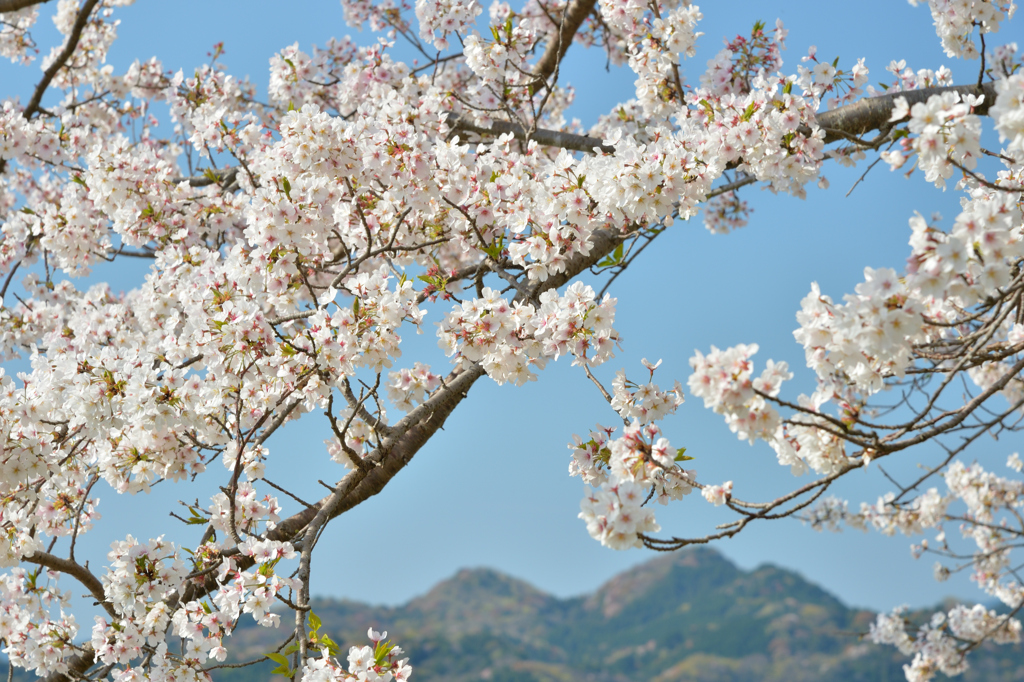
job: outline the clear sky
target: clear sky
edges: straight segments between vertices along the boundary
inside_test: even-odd
[[[562,361],[549,365],[538,381],[520,389],[481,379],[445,427],[383,493],[332,523],[314,558],[314,593],[390,604],[404,602],[465,566],[491,566],[562,597],[590,591],[619,571],[653,557],[646,549],[615,553],[592,540],[576,516],[584,486],[567,475],[570,435],[587,431],[596,423],[615,424],[615,416],[580,370]],[[673,226],[614,286],[623,351],[596,373],[608,382],[620,366],[640,377],[640,358],[665,359],[657,375],[662,386],[687,379],[693,350],[759,342],[758,368],[769,358],[788,361],[798,377],[785,388],[791,397],[812,387],[801,349],[792,338],[798,304],[814,280],[836,300],[855,288],[865,266],[903,268],[912,212],[943,212],[948,227],[959,206],[957,193],[937,191],[918,174],[908,180],[880,163],[848,198],[843,196],[865,169],[828,168],[829,191],[812,188],[804,201],[750,187],[742,192],[755,211],[748,226],[730,235],[709,235],[699,218]],[[296,41],[303,50],[347,34],[369,41],[374,35],[347,28],[336,0],[294,3],[138,0],[137,5],[116,11],[123,21],[109,61],[120,74],[134,58],[158,56],[168,69],[189,71],[203,63],[214,42],[225,41],[224,61],[235,75],[248,75],[265,93],[270,55]],[[696,57],[682,64],[687,81],[695,82],[724,40],[749,31],[753,21],[782,19],[790,31],[783,70],[792,73],[810,45],[846,69],[865,56],[872,83],[892,80],[884,70],[891,60],[905,59],[912,68],[952,67],[959,84],[977,80],[977,63],[957,64],[943,55],[926,7],[913,8],[901,0],[864,0],[856,5],[816,0],[734,1],[707,4]],[[740,537],[715,547],[744,568],[770,562],[798,571],[852,605],[887,609],[901,603],[928,605],[947,595],[983,597],[965,578],[935,584],[930,559],[912,560],[908,540],[847,531],[840,535],[818,534],[794,520],[753,525]],[[692,397],[663,427],[674,445],[687,447],[702,482],[735,481],[737,497],[769,500],[801,483],[777,464],[770,447],[738,441],[719,418]],[[175,499],[208,501],[210,486],[187,488],[166,485],[155,488],[153,505],[101,493],[103,516],[84,547],[100,563],[109,540],[162,533],[194,544],[166,514]],[[325,455],[326,422],[314,414],[291,425],[269,442],[273,456],[267,475],[312,500],[324,494],[316,479],[334,482],[343,472]],[[597,51],[572,48],[561,74],[578,92],[573,114],[586,125],[632,95],[633,73],[604,67],[605,57]],[[697,495],[657,511],[664,535],[703,535],[724,517]],[[850,476],[840,491],[856,505],[890,489],[876,467]],[[448,367],[429,325],[427,335],[408,340],[402,366],[425,360],[442,372]],[[0,65],[0,94],[27,99],[39,70]],[[147,264],[119,261],[91,276],[127,290],[139,282]],[[972,456],[999,465],[1022,444],[1006,440],[982,445]],[[57,39],[48,18],[56,7],[44,4],[37,38],[44,54]],[[1008,23],[989,45],[1024,37],[1018,24]],[[904,471],[937,452],[923,451]]]

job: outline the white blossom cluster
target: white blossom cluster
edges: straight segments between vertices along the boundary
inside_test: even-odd
[[[612,383],[614,393],[610,405],[625,420],[637,420],[641,425],[660,420],[672,413],[685,401],[681,385],[677,381],[671,391],[663,391],[655,383],[638,384],[627,379],[625,369],[618,371]],[[651,367],[651,374],[661,361],[651,366],[644,361],[645,366]]]
[[[580,505],[580,517],[586,524],[590,536],[611,549],[625,549],[642,545],[639,535],[659,530],[653,510],[644,506],[649,497],[664,505],[690,494],[696,481],[696,472],[682,469],[676,462],[677,451],[666,438],[658,437],[659,429],[653,423],[643,426],[634,422],[625,428],[621,437],[611,439],[608,431],[600,428],[592,434],[589,442],[584,443],[579,436],[573,436],[572,459],[568,473],[583,476],[584,480],[598,487],[587,488],[587,493]]]
[[[974,170],[982,153],[980,144],[981,124],[979,117],[970,112],[984,100],[970,95],[962,99],[957,92],[947,92],[940,95],[934,95],[925,103],[918,103],[909,109],[905,98],[897,98],[891,121],[898,121],[910,116],[908,127],[917,137],[903,141],[903,149],[882,153],[892,169],[903,167],[910,152],[916,153],[918,158],[917,164],[925,173],[925,179],[944,189],[947,182],[958,169]]]
[[[863,92],[862,86],[867,83],[869,71],[864,59],[860,59],[849,71],[837,70],[835,63],[817,60],[817,46],[811,46],[807,56],[803,57],[803,62],[813,62],[813,67],[798,66],[798,77],[795,82],[801,87],[805,95],[820,100],[828,93],[837,93],[844,89],[844,94],[828,99],[828,108],[833,109],[858,99]]]
[[[801,198],[828,158],[855,165],[864,149],[826,150],[818,110],[859,99],[869,74],[863,58],[846,68],[810,49],[795,74],[783,72],[784,26],[779,22],[730,41],[690,84],[679,61],[695,54],[703,12],[688,0],[603,0],[573,38],[636,72],[635,92],[587,132],[602,148],[541,144],[541,134],[583,134],[569,114],[574,92],[536,69],[571,6],[563,0],[491,4],[489,30],[477,31],[478,0],[342,0],[348,22],[388,33],[366,47],[344,38],[304,52],[296,42],[270,57],[268,101],[256,101],[256,87],[215,62],[170,74],[156,58],[133,62],[122,74],[105,61],[119,29],[114,10],[126,0],[105,0],[87,17],[76,0],[59,0],[53,21],[64,40],[81,27],[70,61],[61,66],[59,44],[39,61],[54,70],[44,110],[10,98],[0,103],[0,355],[27,358],[27,370],[13,378],[0,369],[0,567],[0,634],[12,663],[42,676],[65,672],[86,648],[117,682],[199,680],[227,657],[231,633],[244,616],[270,628],[309,584],[283,570],[302,547],[285,499],[267,493],[266,470],[282,454],[265,439],[290,420],[326,410],[334,431],[323,463],[359,481],[418,415],[460,400],[425,363],[397,367],[405,334],[437,320],[439,346],[454,360],[453,381],[481,369],[499,383],[523,384],[562,355],[589,372],[611,358],[622,338],[614,327],[617,300],[576,279],[590,266],[621,268],[623,247],[695,216],[729,171]],[[1015,285],[1024,251],[1019,191],[1024,184],[1024,76],[1015,73],[1016,47],[994,50],[995,102],[949,92],[894,111],[891,124],[910,133],[885,158],[896,168],[911,159],[940,188],[952,180],[967,193],[951,228],[914,216],[906,270],[866,268],[863,282],[838,303],[814,286],[801,304],[796,333],[818,389],[791,402],[780,398],[790,367],[775,361],[756,374],[753,343],[694,355],[688,387],[744,441],[766,440],[792,472],[836,476],[886,453],[863,446],[869,398],[915,372],[962,373],[1014,410],[1024,406],[1024,385],[1019,376],[1024,326],[1006,309],[975,362],[921,361],[920,347],[946,348],[974,334],[970,317]],[[660,389],[648,362],[646,382],[616,374],[605,397],[626,426],[573,437],[570,471],[589,486],[579,513],[592,537],[615,549],[643,545],[659,528],[648,500],[666,504],[699,488],[708,504],[739,509],[732,482],[703,485],[657,424],[683,404],[682,386]],[[948,547],[941,527],[961,504],[974,578],[989,594],[1017,609],[1024,590],[1010,575],[1010,533],[1000,524],[1021,510],[1022,482],[954,461],[944,469],[947,493],[925,487],[916,497],[888,495],[852,514],[846,502],[829,497],[809,514],[816,528],[850,525],[891,533],[939,532],[915,551]],[[93,531],[101,495],[133,493],[226,473],[228,482],[207,501],[187,506],[202,538],[190,548],[157,538],[117,540],[99,572],[49,553]],[[910,636],[897,616],[879,618],[874,637],[912,654],[911,680],[963,670],[961,641],[1015,641],[1021,626],[982,609],[958,608]],[[346,666],[335,648],[313,641],[297,673],[302,680],[406,680],[412,671],[400,650],[371,629],[372,646],[350,648]],[[929,1],[938,33],[949,55],[975,57],[974,32],[993,33],[1016,9],[1008,0]],[[150,259],[144,282],[126,294],[75,280],[102,262],[127,257]],[[34,55],[35,7],[0,14],[0,56],[27,63]],[[104,612],[85,643],[57,577],[81,580]],[[710,230],[724,232],[742,226],[748,208],[734,193],[722,193],[706,213]],[[912,70],[896,60],[888,67],[900,91],[951,84],[949,68]],[[982,104],[1000,135],[1003,169],[987,180],[980,173]],[[394,61],[388,52],[398,38],[448,51],[427,69]],[[520,122],[533,136],[488,133],[489,125]],[[406,417],[389,424],[382,394]],[[158,115],[167,106],[172,126],[164,133]]]
[[[125,541],[114,543],[109,558],[111,563],[103,582],[115,618],[112,622],[98,616],[92,631],[92,645],[98,660],[119,668],[118,679],[129,679],[146,675],[162,679],[194,679],[208,660],[224,661],[227,654],[223,639],[230,635],[242,614],[249,614],[263,627],[278,627],[280,615],[269,611],[279,591],[298,587],[293,580],[278,576],[272,568],[281,560],[294,558],[295,552],[288,543],[248,539],[239,546],[240,554],[253,560],[259,568],[256,572],[237,570],[234,559],[225,559],[214,573],[219,588],[209,602],[195,600],[183,603],[178,599],[190,583],[189,572],[177,549],[158,539],[143,545],[130,536]],[[169,629],[186,643],[183,654],[173,654],[165,638]],[[205,544],[194,556],[201,562],[219,556],[220,548]]]
[[[416,362],[411,369],[403,368],[397,371],[389,373],[390,382],[387,387],[389,400],[400,410],[409,411],[418,403],[423,402],[440,384],[441,378],[431,372],[431,366]]]
[[[492,289],[483,288],[484,297],[466,302],[456,307],[439,328],[439,346],[460,363],[477,362],[499,384],[510,381],[517,385],[537,379],[530,366],[542,369],[548,360],[565,355],[574,356],[573,364],[599,365],[614,355],[618,334],[613,328],[615,299],[607,296],[598,304],[593,288],[578,282],[568,286],[565,294],[561,296],[553,289],[541,295],[539,310],[531,304],[510,303]]]
[[[739,438],[748,440],[752,443],[759,438],[772,438],[782,423],[779,414],[766,400],[764,396],[775,397],[781,389],[782,382],[792,378],[787,363],[769,360],[766,367],[758,378],[753,376],[753,364],[750,359],[758,350],[757,344],[742,344],[722,351],[713,346],[707,357],[698,351],[689,362],[694,371],[688,382],[690,390],[695,396],[703,398],[705,407],[725,416],[726,423]]]
[[[579,516],[586,524],[589,535],[604,545],[616,549],[642,546],[640,535],[660,530],[652,509],[645,506],[648,499],[656,499],[662,506],[689,494],[695,485],[696,471],[683,470],[676,462],[677,452],[666,439],[657,437],[661,430],[654,424],[643,426],[634,421],[619,438],[611,439],[612,431],[598,427],[587,444],[574,435],[573,458],[569,468],[572,475],[579,475],[594,488],[587,487]]]
[[[18,10],[0,13],[0,56],[8,59],[16,63],[29,64],[34,58],[35,47],[29,31],[38,19],[38,9],[32,5]]]
[[[383,641],[387,636],[387,632],[376,632],[371,628],[367,634],[375,646],[350,647],[347,658],[348,666],[347,671],[338,661],[331,657],[327,648],[321,649],[319,658],[312,656],[304,660],[300,678],[306,682],[405,682],[412,673],[412,667],[408,663],[408,659],[399,658],[405,652],[399,647]]]
[[[597,426],[587,442],[575,434],[569,447],[572,452],[569,475],[581,477],[588,488],[581,505],[580,518],[584,520],[590,535],[605,545],[617,549],[643,545],[639,535],[659,530],[653,511],[644,505],[652,498],[664,505],[690,493],[696,484],[696,471],[682,469],[678,462],[690,459],[671,445],[654,422],[674,413],[683,402],[682,387],[677,383],[672,391],[663,391],[652,381],[643,385],[627,380],[624,370],[619,370],[613,382],[614,395],[610,397],[610,405],[627,423],[620,438],[611,438],[616,429]],[[651,378],[661,362],[653,363],[643,360]]]
[[[981,34],[998,32],[1002,21],[1013,17],[1017,4],[1011,0],[928,0],[937,35],[941,40],[947,56],[973,60],[980,56],[973,37],[974,27],[978,26]],[[922,0],[908,0],[911,5],[918,6]]]
[[[938,612],[913,635],[906,631],[907,623],[903,615],[905,609],[897,609],[891,615],[879,614],[875,622],[871,625],[870,636],[875,643],[895,645],[904,655],[913,655],[912,663],[904,666],[907,682],[922,682],[932,679],[938,671],[949,676],[961,674],[969,667],[959,644],[964,641],[979,641],[984,638],[1000,644],[1010,644],[1019,642],[1021,638],[1021,626],[1018,620],[1003,617],[977,603],[974,607],[956,606],[947,613]]]
[[[987,593],[1015,611],[1024,601],[1024,587],[1017,580],[1007,544],[1014,536],[1006,530],[1004,514],[1018,515],[1024,506],[1024,481],[1007,478],[985,470],[977,463],[967,466],[958,461],[951,464],[944,476],[948,493],[942,494],[935,487],[909,499],[898,499],[892,492],[881,497],[875,505],[862,504],[859,513],[851,513],[844,501],[829,496],[813,508],[808,519],[816,529],[838,531],[843,524],[862,529],[871,527],[884,534],[918,535],[930,530],[937,530],[934,541],[924,540],[914,547],[915,557],[932,548],[949,557],[949,546],[944,528],[946,521],[957,522],[964,537],[976,544],[977,550],[970,563],[973,570],[972,579]],[[954,676],[967,668],[962,645],[989,640],[999,643],[1018,643],[1021,639],[1022,626],[1017,618],[999,614],[979,604],[973,607],[957,606],[947,613],[937,613],[913,635],[906,630],[909,625],[902,608],[887,614],[879,614],[871,629],[871,637],[874,642],[895,645],[903,654],[915,656],[905,668],[908,680],[929,680],[938,672]],[[937,580],[945,580],[951,572],[945,564],[936,563],[935,573]],[[1014,454],[1008,458],[1007,467],[1018,472],[1020,459]],[[966,511],[950,510],[953,504],[963,505]]]
[[[869,84],[866,89],[869,96],[877,96],[888,93],[894,93],[922,88],[953,85],[953,73],[948,67],[943,66],[936,70],[928,69],[922,69],[914,70],[907,66],[906,60],[892,60],[885,70],[893,74],[894,78],[888,86],[878,89]]]
[[[62,672],[68,669],[65,659],[71,654],[68,644],[74,640],[80,629],[73,614],[64,612],[70,605],[70,593],[61,592],[55,583],[58,574],[48,572],[42,575],[31,573],[24,568],[19,567],[9,570],[0,580],[0,614],[0,636],[7,644],[5,652],[12,664],[25,669]],[[57,607],[59,615],[54,617],[51,607]]]
[[[1017,74],[1001,79],[996,82],[997,99],[989,111],[995,122],[995,128],[999,133],[1001,142],[1008,142],[1006,152],[1016,158],[1024,155],[1024,74]]]
[[[440,50],[446,49],[449,45],[448,35],[452,33],[465,33],[482,11],[482,7],[474,0],[416,0],[415,7],[416,16],[420,25],[420,35],[427,42]]]

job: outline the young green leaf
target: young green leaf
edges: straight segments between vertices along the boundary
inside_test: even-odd
[[[309,621],[309,626],[312,634],[315,636],[322,624],[321,620],[314,612],[310,611],[308,619]]]
[[[688,449],[684,447],[679,449],[676,456],[675,455],[674,461],[687,461],[695,459],[694,457],[685,455],[686,449]]]
[[[286,657],[278,653],[269,653],[264,656],[279,664],[278,667],[271,671],[271,674],[279,674],[289,678],[293,677],[293,672],[290,668],[289,661]]]

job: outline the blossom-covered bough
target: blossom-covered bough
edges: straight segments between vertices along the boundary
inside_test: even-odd
[[[42,57],[43,76],[27,104],[6,98],[0,116],[0,330],[4,357],[28,357],[32,371],[2,379],[0,481],[0,638],[12,665],[52,679],[201,679],[226,663],[233,629],[245,617],[282,631],[278,672],[302,680],[407,679],[412,669],[383,633],[369,632],[372,646],[352,647],[346,661],[309,611],[311,555],[327,523],[383,490],[445,422],[480,377],[521,385],[563,354],[591,378],[623,425],[574,437],[570,470],[588,484],[580,515],[592,537],[611,547],[675,548],[734,535],[764,520],[799,515],[821,528],[872,527],[884,533],[937,531],[917,548],[945,557],[937,577],[965,568],[1006,610],[958,607],[910,633],[900,612],[880,617],[870,634],[913,655],[908,680],[963,670],[970,650],[985,641],[1019,642],[1024,586],[1018,570],[1024,532],[1021,460],[1012,454],[1005,472],[990,472],[962,457],[979,437],[1019,429],[1024,401],[1024,286],[1021,199],[1024,186],[1024,77],[1015,47],[984,48],[1016,7],[1006,0],[928,3],[947,55],[982,59],[977,83],[953,85],[949,72],[889,67],[896,79],[884,94],[867,87],[867,65],[819,61],[812,50],[791,76],[780,60],[786,30],[761,24],[727,45],[695,82],[686,82],[680,60],[693,55],[702,11],[685,0],[528,0],[521,8],[495,1],[486,18],[476,0],[343,1],[348,21],[384,34],[370,47],[339,39],[309,54],[293,44],[272,57],[268,101],[213,61],[189,74],[166,72],[155,57],[118,73],[104,63],[124,0],[59,0],[54,20],[65,41]],[[814,287],[802,303],[796,335],[819,382],[812,396],[784,397],[788,365],[770,361],[757,373],[752,343],[695,355],[687,386],[743,440],[766,440],[783,464],[810,481],[767,503],[740,500],[741,482],[702,482],[656,424],[684,401],[684,387],[659,388],[650,362],[639,377],[620,371],[608,389],[590,370],[614,356],[616,300],[580,280],[588,272],[604,273],[608,286],[658,235],[700,212],[713,232],[743,225],[745,208],[736,191],[752,182],[800,197],[829,161],[852,166],[877,150],[891,167],[916,166],[931,184],[964,192],[962,212],[947,226],[914,216],[906,272],[868,268],[857,290],[837,302]],[[76,560],[76,541],[91,528],[100,491],[147,494],[152,485],[213,476],[222,490],[206,503],[188,505],[193,544],[117,537],[103,568]],[[269,438],[288,421],[322,413],[335,434],[325,453],[347,469],[323,499],[308,503],[264,478]],[[584,132],[565,119],[574,93],[559,81],[560,62],[573,43],[594,47],[636,72],[636,95]],[[845,474],[930,441],[946,448],[947,458],[856,511],[827,492]],[[737,517],[703,538],[662,538],[650,503],[676,501],[695,489]],[[28,65],[39,50],[30,33],[42,7],[34,0],[0,0],[0,54]],[[103,261],[151,259],[145,282],[121,297],[102,284],[80,291],[73,280]],[[398,364],[404,333],[434,327],[455,368],[445,373],[418,362]],[[70,611],[68,580],[87,590],[106,613],[85,631]],[[425,58],[419,66],[394,61],[387,50],[404,40]],[[981,147],[984,115],[999,134],[1000,150]],[[175,126],[171,137],[159,137],[156,116],[168,109]],[[976,550],[945,539],[946,524],[955,524]]]

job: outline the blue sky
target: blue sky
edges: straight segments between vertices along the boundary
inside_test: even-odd
[[[549,365],[537,382],[518,389],[481,379],[445,427],[383,493],[332,523],[314,557],[314,593],[381,603],[401,603],[466,566],[492,566],[562,597],[590,591],[618,572],[653,557],[647,550],[614,552],[592,541],[576,516],[583,486],[567,475],[570,435],[587,431],[596,423],[615,424],[615,416],[580,370],[563,361]],[[849,197],[843,197],[864,169],[827,168],[831,190],[810,189],[807,200],[776,196],[752,186],[742,193],[754,210],[749,226],[729,235],[709,235],[699,218],[673,226],[614,286],[623,351],[596,374],[608,382],[620,366],[640,377],[640,358],[665,359],[657,377],[662,385],[687,379],[694,349],[759,342],[758,368],[769,358],[788,361],[798,376],[786,386],[790,396],[813,388],[801,349],[791,338],[799,303],[814,280],[836,300],[855,288],[865,266],[903,268],[912,212],[943,212],[947,227],[958,211],[958,194],[936,190],[917,175],[908,180],[880,163]],[[140,2],[117,12],[123,23],[109,62],[121,73],[134,58],[160,57],[167,69],[189,71],[203,63],[214,42],[225,41],[224,62],[235,75],[248,75],[265,92],[269,56],[297,40],[302,50],[346,34],[368,42],[374,35],[346,27],[337,1],[292,3]],[[697,56],[682,65],[687,80],[694,83],[725,39],[748,31],[755,20],[783,20],[790,32],[783,70],[792,73],[811,44],[824,60],[839,56],[843,68],[866,56],[872,83],[892,80],[884,70],[892,59],[905,59],[912,68],[952,67],[958,84],[977,80],[977,63],[956,64],[943,55],[927,9],[892,0],[863,0],[853,12],[847,3],[749,1],[707,4]],[[759,525],[715,547],[744,568],[768,562],[798,571],[852,605],[886,609],[899,604],[928,605],[947,595],[983,597],[967,580],[956,577],[941,586],[931,579],[931,559],[912,560],[906,538],[846,531],[840,535],[818,534],[794,520]],[[770,447],[738,441],[718,418],[693,397],[663,426],[673,445],[687,447],[702,482],[735,481],[737,497],[768,500],[801,483],[777,464]],[[184,540],[180,526],[164,515],[177,498],[208,500],[210,486],[185,487],[157,486],[152,503],[102,494],[103,519],[83,543],[96,565],[113,539],[162,533]],[[325,454],[326,422],[311,414],[269,441],[273,461],[267,475],[312,500],[323,494],[315,480],[335,481],[342,472]],[[587,125],[632,94],[633,74],[622,70],[605,71],[602,53],[573,47],[562,70],[562,80],[577,87],[573,114]],[[724,517],[697,495],[657,511],[664,535],[703,535]],[[872,501],[889,488],[876,467],[850,476],[839,491],[854,503]],[[448,366],[429,327],[425,336],[410,339],[401,366],[424,360],[442,371]],[[110,281],[115,289],[131,289],[144,273],[146,263],[120,262],[97,270],[91,279]],[[26,102],[39,71],[1,64],[2,96],[20,94]],[[971,455],[990,465],[1000,465],[1021,443],[1004,440],[983,445]],[[44,54],[57,38],[48,18],[55,8],[44,4],[37,39]],[[907,471],[938,453],[926,449],[895,469]],[[1012,22],[989,45],[1024,36]]]

